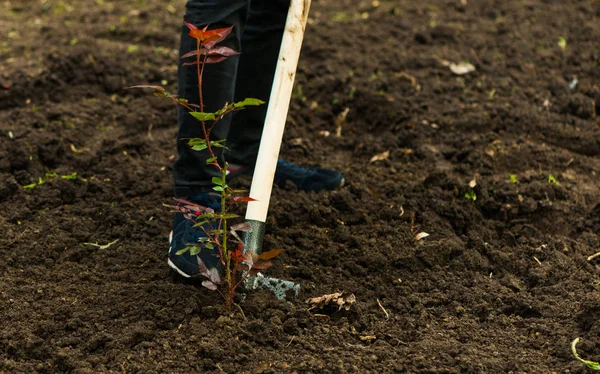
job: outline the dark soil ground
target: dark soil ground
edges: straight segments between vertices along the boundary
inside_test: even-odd
[[[175,152],[176,123],[172,103],[124,87],[138,83],[165,84],[172,92],[175,87],[178,37],[184,0],[111,1],[107,0],[52,1],[12,0],[0,2],[0,361],[1,373],[178,373],[191,372],[264,373],[298,372],[315,373],[582,373],[587,370],[570,354],[570,341],[581,336],[580,353],[588,359],[600,359],[600,259],[587,259],[600,250],[600,3],[596,0],[458,0],[398,1],[314,0],[282,154],[291,161],[340,169],[349,181],[339,192],[297,193],[292,185],[274,189],[265,247],[286,249],[269,274],[301,283],[302,295],[286,303],[264,292],[253,293],[240,305],[245,315],[226,315],[218,295],[176,277],[165,264],[171,218],[161,203],[172,203],[171,166]],[[304,299],[338,291],[353,292],[357,301],[349,311],[309,311]],[[446,62],[470,61],[477,70],[461,76],[452,73]],[[338,138],[335,119],[348,107],[349,111]],[[42,178],[46,183],[25,190]],[[430,235],[416,241],[417,232]],[[77,172],[75,180],[61,178]]]

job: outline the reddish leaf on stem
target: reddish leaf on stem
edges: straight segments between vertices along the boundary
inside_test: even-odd
[[[185,22],[184,20],[184,24],[191,30],[197,30],[198,28],[198,27],[188,22]]]
[[[127,87],[127,89],[134,88],[150,88],[154,89],[163,93],[165,92],[165,90],[162,86],[152,85],[135,85],[133,86]]]
[[[231,251],[231,257],[234,262],[240,263],[246,261],[246,257],[243,252],[243,244],[240,242],[235,250]]]
[[[239,203],[248,202],[257,201],[257,200],[248,196],[235,196],[234,198],[233,196],[233,201],[236,202],[241,202]]]
[[[236,224],[232,226],[231,225],[231,230],[234,231],[240,231],[244,232],[251,231],[249,230],[253,227],[252,226],[250,222],[244,222],[242,223]]]
[[[272,259],[276,257],[280,254],[284,252],[284,250],[282,249],[275,249],[277,250],[272,250],[261,253],[257,258],[258,260],[262,260],[266,261]]]
[[[181,60],[190,57],[194,57],[198,55],[205,55],[211,57],[221,57],[223,56],[228,57],[239,54],[241,53],[237,52],[230,48],[225,46],[221,46],[210,49],[201,48],[200,51],[196,50],[191,51],[181,56]]]
[[[233,26],[226,28],[222,28],[211,30],[207,30],[208,26],[202,29],[199,28],[187,22],[184,23],[190,28],[189,36],[201,42],[203,46],[207,49],[211,49],[218,43],[222,41],[231,33]]]
[[[208,64],[212,64],[221,62],[227,59],[227,57],[225,56],[208,56],[204,61],[204,63]]]

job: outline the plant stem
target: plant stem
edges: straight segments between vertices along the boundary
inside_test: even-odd
[[[225,256],[225,265],[226,279],[228,291],[227,306],[228,311],[230,312],[233,301],[233,293],[234,289],[231,287],[235,280],[232,280],[231,267],[231,256],[227,249],[227,219],[223,218],[223,226],[222,230],[223,233],[221,246],[223,255]],[[221,169],[221,177],[223,181],[223,188],[221,192],[221,214],[225,214],[227,209],[226,205],[227,199],[226,180],[227,172],[227,167],[225,164],[225,167]],[[235,276],[235,273],[232,275]]]
[[[204,107],[203,94],[202,85],[203,65],[205,64],[201,64],[201,55],[200,53],[202,46],[201,40],[197,39],[197,60],[196,58],[197,72],[198,85],[199,95],[199,99],[200,111],[204,113]]]

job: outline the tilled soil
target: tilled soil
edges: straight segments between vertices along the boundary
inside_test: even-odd
[[[152,0],[132,2],[102,0],[56,1],[11,0],[0,3],[0,286],[0,373],[173,373],[196,372],[261,373],[390,373],[582,373],[587,370],[570,353],[570,341],[582,336],[579,351],[584,358],[600,360],[600,257],[588,258],[600,251],[600,65],[600,2],[592,0],[472,0],[390,1],[314,0],[281,155],[293,162],[339,169],[346,175],[347,186],[335,192],[304,193],[291,186],[274,187],[265,246],[286,249],[268,274],[300,283],[303,291],[295,301],[279,301],[266,292],[250,293],[233,316],[225,313],[220,296],[171,274],[165,262],[171,218],[161,203],[172,203],[171,167],[175,153],[176,115],[171,103],[125,87],[139,83],[162,84],[175,91],[178,38],[185,1]],[[304,299],[338,291],[353,293],[358,301],[348,310],[309,310]],[[469,61],[476,71],[455,75],[447,64]],[[336,119],[348,108],[343,125]]]

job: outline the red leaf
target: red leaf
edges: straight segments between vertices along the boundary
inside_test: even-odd
[[[184,58],[196,56],[198,53],[198,51],[197,50],[193,50],[181,56],[180,59],[184,59]]]
[[[205,48],[210,49],[223,40],[231,33],[233,26],[227,28],[223,28],[206,31],[208,26],[201,30],[197,28],[190,28],[190,37],[194,38],[202,42]]]
[[[217,289],[217,285],[214,283],[208,280],[204,280],[202,283],[202,286],[211,290],[214,291]]]
[[[260,260],[264,260],[264,261],[272,259],[276,257],[284,251],[283,249],[275,249],[277,250],[272,250],[265,252],[264,252],[257,256],[257,259]]]
[[[232,231],[236,231],[249,232],[252,227],[251,223],[249,222],[244,222],[242,223],[236,224],[230,227]]]
[[[231,33],[233,26],[229,26],[231,27],[211,30],[205,32],[204,46],[208,49],[210,49],[223,40]]]
[[[208,56],[204,61],[204,63],[208,64],[212,64],[221,62],[227,59],[229,57],[223,56]]]
[[[231,251],[231,257],[234,262],[240,263],[246,261],[246,257],[243,252],[243,244],[240,242],[235,250]]]
[[[197,26],[194,25],[188,22],[185,22],[184,20],[184,24],[191,30],[196,30],[198,29]]]
[[[272,262],[266,261],[260,261],[252,264],[252,269],[264,270],[267,269],[272,266]]]
[[[234,202],[239,202],[243,203],[244,202],[248,202],[257,201],[257,200],[248,196],[235,196],[233,199]]]
[[[207,54],[210,56],[218,56],[216,55],[223,56],[227,56],[227,57],[235,55],[240,54],[240,53],[228,47],[224,46],[221,46],[210,49]]]
[[[152,85],[135,85],[133,86],[127,87],[128,89],[133,88],[150,88],[154,89],[163,93],[165,92],[165,90],[162,86]]]

